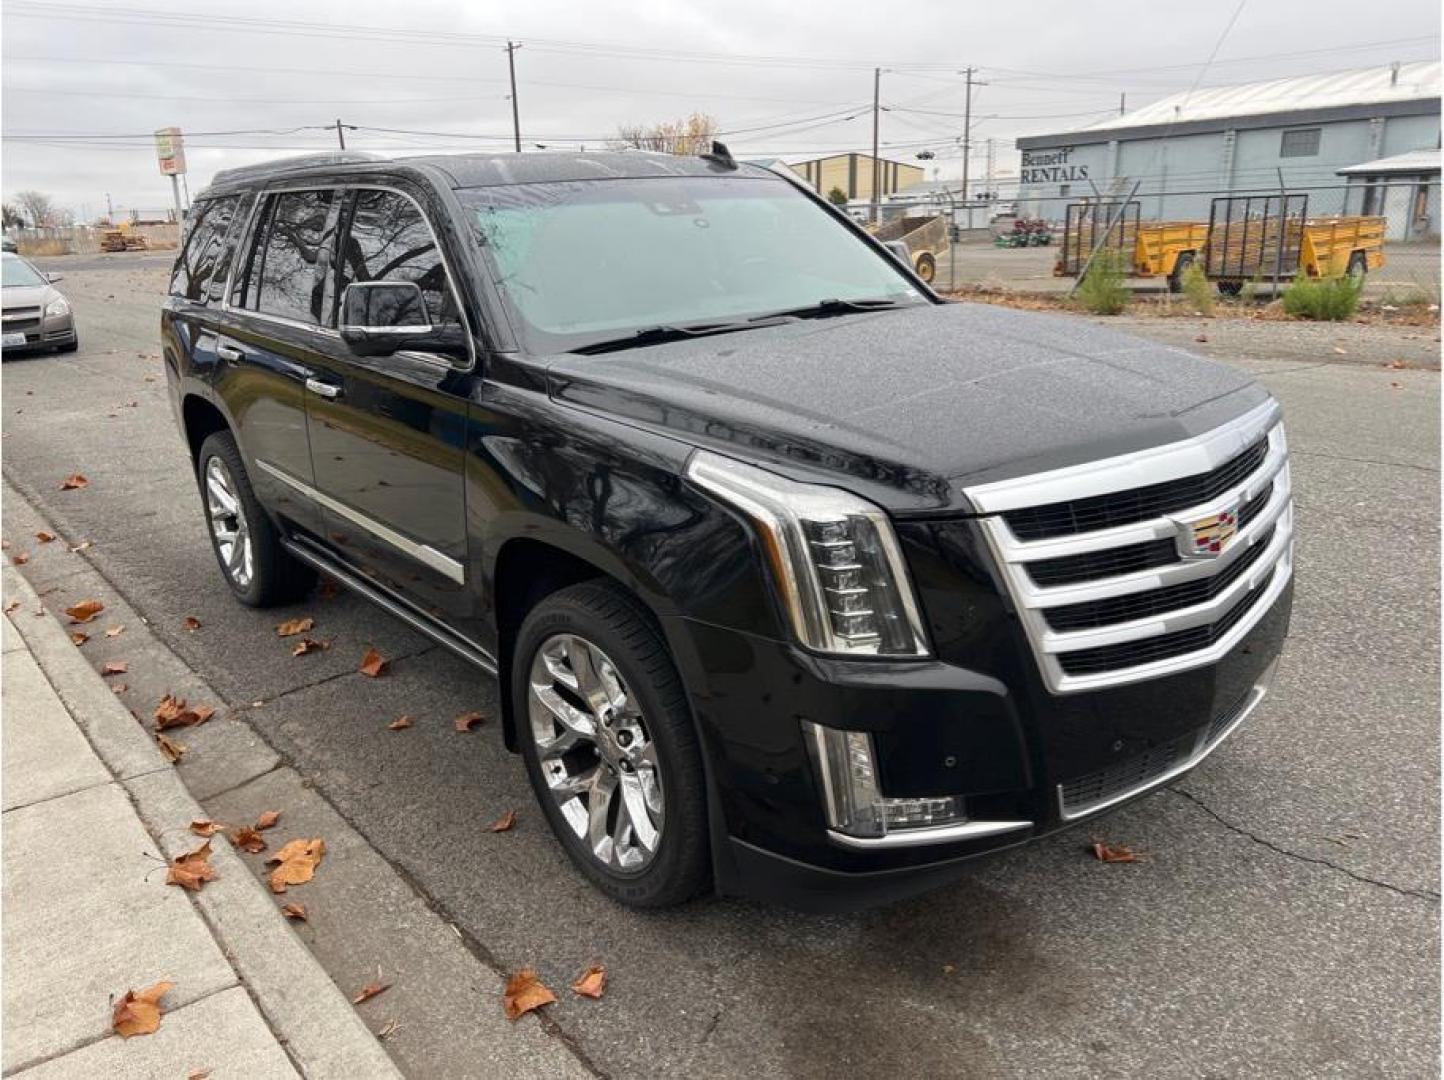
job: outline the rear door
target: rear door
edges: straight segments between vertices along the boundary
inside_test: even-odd
[[[298,528],[320,536],[325,526],[314,490],[306,411],[307,386],[336,332],[320,325],[330,299],[330,258],[341,193],[319,188],[267,193],[258,209],[243,261],[238,265],[229,306],[216,324],[217,389],[236,422],[252,485],[264,505]]]
[[[353,566],[465,633],[474,629],[475,605],[466,579],[467,541],[464,478],[468,399],[473,379],[469,367],[439,354],[404,351],[382,357],[358,357],[334,334],[327,337],[328,355],[317,363],[317,386],[307,399],[315,483],[325,504],[326,533]],[[341,221],[328,322],[334,327],[339,298],[350,283],[385,280],[414,282],[421,288],[433,325],[465,323],[459,295],[437,236],[423,208],[426,196],[420,188],[357,188],[347,195]]]

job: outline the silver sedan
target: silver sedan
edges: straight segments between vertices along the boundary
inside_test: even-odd
[[[22,350],[51,349],[61,352],[72,352],[79,348],[72,309],[68,301],[52,284],[61,277],[43,273],[19,255],[6,252],[0,255],[0,269],[3,273],[3,287],[0,291],[0,347],[6,354]]]

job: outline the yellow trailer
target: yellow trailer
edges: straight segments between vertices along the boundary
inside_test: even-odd
[[[1270,196],[1237,196],[1214,198],[1204,259],[1205,271],[1225,295],[1237,294],[1248,281],[1286,282],[1301,274],[1314,278],[1329,278],[1347,275],[1361,282],[1369,271],[1384,266],[1385,218],[1374,216],[1308,216],[1306,194]]]
[[[1205,222],[1184,221],[1140,222],[1137,203],[1084,202],[1068,207],[1063,238],[1054,271],[1057,276],[1075,276],[1083,271],[1096,247],[1115,256],[1130,276],[1145,278],[1166,277],[1171,292],[1180,292],[1183,272],[1202,254],[1208,235],[1208,226]],[[1100,248],[1099,238],[1105,238]]]
[[[1348,275],[1359,278],[1385,264],[1383,249],[1387,222],[1383,216],[1335,216],[1309,219],[1305,222],[1301,263],[1308,276],[1321,278]]]

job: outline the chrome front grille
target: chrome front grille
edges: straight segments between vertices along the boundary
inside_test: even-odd
[[[1066,693],[1134,682],[1214,662],[1232,648],[1264,614],[1292,577],[1293,523],[1287,445],[1277,403],[1268,401],[1235,421],[1195,439],[1060,470],[967,489],[992,552],[1050,691]],[[1236,531],[1218,544],[1219,532]]]

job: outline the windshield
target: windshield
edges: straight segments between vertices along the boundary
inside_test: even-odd
[[[21,258],[6,255],[0,263],[3,268],[3,288],[45,285],[46,281],[37,271]]]
[[[474,218],[524,348],[535,353],[566,351],[661,326],[685,326],[739,320],[834,300],[924,301],[890,257],[871,248],[785,180],[761,177],[729,176],[575,181],[470,189],[457,193]]]

